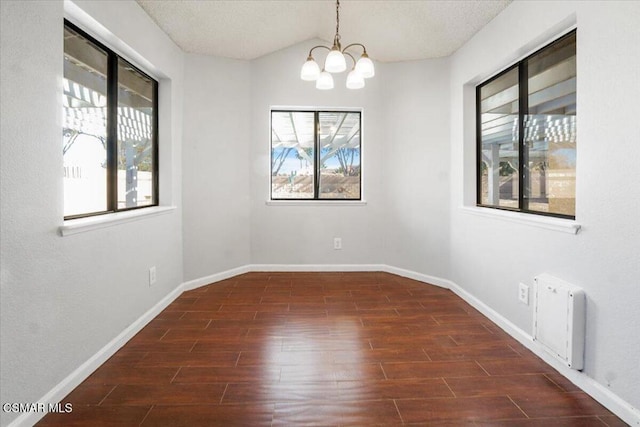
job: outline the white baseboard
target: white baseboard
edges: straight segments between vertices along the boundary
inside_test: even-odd
[[[383,271],[393,274],[423,282],[429,284],[448,289],[450,289],[453,284],[451,281],[434,276],[424,274],[415,272],[408,270],[386,265],[385,265]]]
[[[242,274],[252,271],[250,265],[247,265],[235,268],[218,273],[196,279],[185,282],[182,285],[183,290],[186,291],[196,289],[200,287],[220,281]]]
[[[253,264],[249,266],[251,272],[300,272],[333,272],[378,271],[384,271],[385,266],[381,264]]]
[[[455,283],[449,280],[383,264],[367,264],[363,265],[351,264],[319,265],[314,264],[304,265],[282,264],[250,264],[186,282],[180,285],[73,372],[37,402],[48,404],[59,402],[127,342],[184,291],[191,290],[249,272],[302,271],[335,272],[362,271],[382,271],[452,290],[456,294],[479,311],[572,382],[631,426],[640,426],[640,411],[591,378],[581,372],[570,369],[549,355],[538,345],[534,342],[531,336],[494,310]],[[8,425],[12,427],[32,426],[46,414],[40,413],[24,413]]]
[[[181,284],[135,321],[112,340],[70,374],[40,399],[36,402],[45,404],[48,408],[48,404],[55,404],[59,402],[79,385],[141,330],[163,310],[184,292]],[[10,427],[32,426],[45,416],[47,413],[37,412],[23,413],[9,424]]]
[[[453,282],[450,282],[450,286],[449,289],[484,315],[510,335],[535,352],[528,343],[534,344],[532,336],[516,326],[514,324],[478,299],[474,296]]]

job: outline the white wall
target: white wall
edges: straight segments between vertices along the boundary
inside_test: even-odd
[[[386,221],[385,264],[423,274],[443,278],[449,278],[449,59],[437,59],[401,63],[385,64],[384,85],[384,115],[385,139],[383,143],[384,161],[384,182],[387,217]]]
[[[385,214],[384,167],[385,122],[381,83],[384,78],[379,76],[366,81],[367,87],[363,90],[352,91],[345,88],[346,72],[335,77],[335,89],[328,91],[318,91],[312,82],[304,82],[299,77],[300,68],[305,60],[311,47],[318,43],[309,41],[253,61],[251,65],[251,124],[250,161],[251,184],[251,260],[253,264],[376,264],[384,262],[383,251],[386,229]],[[347,107],[362,109],[363,198],[367,205],[319,205],[313,202],[305,205],[265,205],[269,198],[270,106],[316,107],[320,108]],[[333,237],[342,237],[343,250],[333,250]],[[377,72],[383,74],[379,66]]]
[[[366,89],[353,91],[344,88],[346,73],[335,76],[336,88],[327,92],[315,89],[314,84],[299,80],[299,70],[310,48],[321,41],[316,40],[299,44],[247,63],[188,54],[185,69],[184,226],[184,255],[185,279],[192,280],[213,275],[244,264],[323,265],[385,264],[439,277],[448,277],[448,156],[448,60],[421,61],[393,64],[377,64],[377,77],[367,80]],[[354,108],[363,110],[363,205],[300,203],[269,204],[269,114],[271,107]],[[343,250],[333,250],[333,237],[342,237]],[[250,199],[245,192],[247,173],[250,177]],[[215,184],[226,177],[224,188]],[[251,84],[247,86],[245,76],[249,71]],[[250,218],[250,233],[246,226],[247,214]],[[250,212],[242,212],[250,204]]]
[[[185,279],[190,280],[206,277],[247,263],[296,265],[387,264],[425,274],[448,277],[448,125],[448,60],[439,60],[377,65],[377,77],[368,81],[366,89],[354,91],[344,88],[346,73],[336,76],[336,89],[326,92],[316,90],[312,83],[300,81],[298,72],[310,48],[319,41],[308,41],[247,63],[188,54],[185,69],[184,226],[184,255]],[[363,109],[363,205],[303,203],[269,204],[269,113],[272,106]],[[333,251],[333,237],[342,237],[343,250]],[[245,179],[248,174],[251,178],[249,198]],[[250,72],[251,84],[247,86],[245,76]],[[245,226],[249,214],[251,227],[250,232]],[[216,184],[222,179],[226,183],[223,188]]]
[[[193,280],[249,264],[249,186],[250,90],[250,62],[187,54],[185,66],[185,82],[183,176],[183,216],[184,264],[185,280]]]
[[[640,41],[640,2],[552,2],[543,7],[537,2],[514,2],[452,57],[451,78],[451,280],[456,283],[526,332],[532,331],[532,308],[518,303],[516,290],[519,281],[533,286],[534,275],[547,272],[584,288],[587,296],[587,330],[584,374],[637,408],[640,404],[640,315],[640,189],[637,172],[640,155],[640,98],[638,45]],[[544,44],[576,23],[577,27],[578,104],[577,221],[584,228],[576,235],[506,221],[498,216],[488,217],[473,215],[460,207],[474,202],[475,181],[474,174],[475,145],[473,85]]]
[[[63,224],[63,189],[61,139],[62,127],[63,27],[64,7],[62,1],[30,2],[4,0],[0,3],[1,57],[1,108],[0,117],[1,187],[0,233],[1,237],[1,382],[0,401],[5,402],[36,402],[182,282],[182,255],[180,193],[180,143],[182,106],[182,53],[134,2],[77,2],[81,9],[73,9],[80,15],[85,11],[134,51],[147,58],[152,72],[161,72],[161,120],[161,202],[179,206],[170,213],[65,237],[58,235],[58,227]],[[148,285],[148,267],[157,265],[158,283],[151,289]],[[0,424],[7,425],[17,414],[2,412]],[[99,32],[109,35],[104,28]]]

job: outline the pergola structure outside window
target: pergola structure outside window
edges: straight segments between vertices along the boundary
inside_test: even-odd
[[[64,33],[63,124],[64,198],[64,218],[70,219],[158,205],[158,82],[74,25],[65,20]]]
[[[271,200],[361,200],[361,111],[309,111],[271,110]]]
[[[574,30],[511,67],[476,87],[477,117],[477,202],[478,206],[575,219],[576,145],[576,31]]]

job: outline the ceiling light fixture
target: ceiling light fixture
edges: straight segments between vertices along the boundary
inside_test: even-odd
[[[322,45],[314,46],[309,52],[308,57],[301,70],[301,79],[307,81],[316,81],[316,89],[326,90],[333,89],[334,85],[332,73],[341,73],[347,69],[347,64],[345,56],[350,56],[353,66],[347,77],[346,87],[350,89],[359,89],[365,86],[364,78],[369,78],[375,75],[374,65],[372,61],[368,56],[364,45],[360,43],[353,43],[348,45],[343,49],[340,44],[339,23],[339,13],[340,1],[336,0],[336,31],[332,48]],[[322,71],[313,58],[313,51],[318,48],[329,49]],[[363,51],[359,59],[356,61],[353,55],[346,50],[353,47],[361,47]]]

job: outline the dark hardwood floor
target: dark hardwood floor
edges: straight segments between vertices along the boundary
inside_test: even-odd
[[[248,273],[183,294],[92,375],[61,402],[74,404],[72,413],[47,415],[39,425],[125,426],[300,425],[395,425],[408,424],[438,426],[622,426],[626,425],[450,291],[386,273]]]

